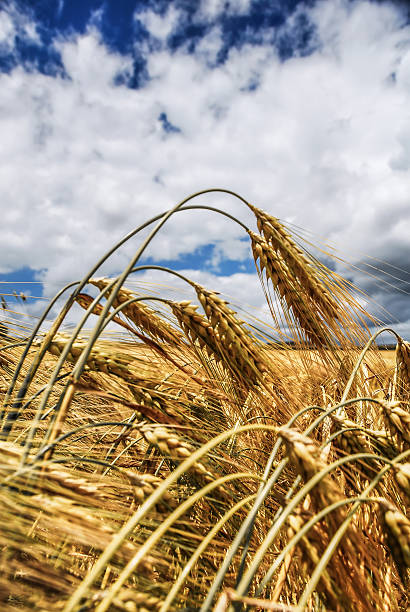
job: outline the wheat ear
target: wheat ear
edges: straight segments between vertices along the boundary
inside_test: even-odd
[[[394,466],[394,473],[395,479],[400,488],[404,491],[410,500],[410,463],[406,463],[402,464],[399,463]]]
[[[372,447],[364,432],[359,428],[355,422],[337,415],[333,412],[330,416],[333,422],[340,430],[340,434],[335,439],[335,446],[343,450],[346,454],[365,453],[372,453]]]
[[[402,407],[403,405],[400,401],[394,402],[383,402],[383,414],[386,426],[399,442],[402,449],[404,450],[408,448],[410,444],[410,412]]]
[[[283,427],[278,432],[285,442],[287,453],[292,463],[305,482],[307,482],[318,473],[326,468],[327,464],[322,461],[320,449],[312,439],[291,428]],[[325,505],[332,504],[342,498],[342,493],[328,474],[321,479],[312,492],[312,501],[318,496]]]
[[[305,535],[300,540],[299,545],[305,552],[307,556],[310,560],[313,567],[317,565],[320,560],[321,551],[313,544],[313,538],[309,538]],[[288,523],[289,525],[287,533],[289,540],[293,538],[302,528],[304,526],[305,522],[301,514],[302,510],[296,510],[288,519]],[[332,603],[338,602],[340,599],[340,588],[337,595],[335,591],[335,585],[332,581],[327,570],[324,570],[321,577],[321,581],[324,589],[328,595]],[[301,567],[304,571],[306,563],[304,563]]]
[[[387,542],[403,582],[407,584],[408,578],[408,571],[410,567],[410,520],[403,514],[391,503],[387,500],[381,500],[380,503],[381,522],[385,530],[387,538]]]
[[[217,340],[227,358],[236,365],[237,369],[244,372],[246,376],[255,382],[261,378],[263,374],[268,369],[267,364],[259,348],[249,332],[246,328],[244,322],[237,317],[235,311],[229,307],[227,302],[221,298],[214,292],[209,291],[197,283],[193,283],[193,286],[196,291],[198,298],[208,319],[217,335]]]
[[[178,460],[182,461],[191,455],[194,451],[190,445],[180,439],[175,433],[164,427],[156,425],[146,424],[140,428],[140,432],[149,443],[155,446],[165,455]],[[207,483],[212,482],[217,478],[214,474],[207,469],[203,463],[199,462],[195,462],[191,469],[194,474]]]
[[[138,380],[143,380],[130,365],[132,361],[131,357],[128,357],[123,354],[120,355],[113,352],[107,353],[99,348],[94,346],[90,353],[86,363],[85,370],[99,371],[108,374],[113,374],[130,382],[135,382]],[[63,351],[65,346],[70,339],[68,335],[61,333],[55,335],[48,348],[49,352],[59,357]],[[67,356],[66,360],[72,363],[75,363],[87,345],[87,341],[83,338],[77,338],[73,343]]]
[[[286,310],[290,311],[304,332],[309,342],[316,346],[329,345],[329,335],[323,323],[323,317],[317,316],[315,304],[310,296],[306,294],[299,280],[288,267],[288,263],[281,254],[276,252],[266,240],[254,232],[249,231],[255,263],[259,262],[260,272],[265,271],[266,276],[271,282],[282,304]],[[338,329],[332,322],[332,329]]]
[[[312,262],[297,244],[278,219],[259,209],[253,206],[250,206],[256,217],[258,228],[261,233],[274,250],[286,263],[293,276],[298,279],[299,284],[303,287],[305,293],[311,297],[319,307],[322,312],[333,318],[338,319],[340,312],[340,308],[338,304],[334,299],[319,274],[317,267],[313,267]]]
[[[141,504],[152,494],[162,481],[162,479],[152,474],[148,473],[141,474],[133,472],[130,468],[124,471],[134,488],[134,494],[137,501]],[[169,503],[174,502],[174,497],[168,492],[166,492],[161,501]]]
[[[125,306],[122,311],[125,316],[137,326],[144,330],[152,337],[174,345],[179,340],[178,333],[165,321],[158,316],[155,310],[146,305],[141,301],[137,301]],[[138,296],[128,289],[121,287],[118,291],[113,302],[113,307],[116,308],[127,301]],[[102,290],[112,281],[107,278],[91,278],[89,283]],[[109,290],[106,297],[110,294],[111,290]]]
[[[396,348],[396,383],[395,396],[399,399],[404,399],[408,400],[410,396],[410,343],[399,338]]]

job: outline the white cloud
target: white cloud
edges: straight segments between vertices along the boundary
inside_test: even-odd
[[[41,40],[39,35],[35,24],[31,22],[25,22],[23,26],[24,35],[26,39],[28,39],[32,42],[39,44],[41,44]]]
[[[221,50],[223,42],[223,36],[221,28],[217,26],[215,26],[204,36],[196,47],[195,54],[197,58],[201,57],[201,60],[213,68],[218,61],[218,55]]]
[[[163,16],[151,10],[147,10],[142,12],[138,11],[135,15],[135,19],[138,19],[150,33],[150,35],[162,41],[165,41],[167,37],[171,34],[176,27],[180,17],[180,14],[176,8],[171,5]]]
[[[223,13],[230,15],[238,15],[245,14],[250,10],[251,0],[232,0],[227,2],[226,0],[201,0],[197,18],[212,21]]]
[[[215,185],[232,189],[273,214],[310,229],[337,244],[353,258],[359,250],[388,259],[399,243],[402,253],[410,254],[409,219],[410,115],[410,27],[404,27],[399,12],[391,5],[328,0],[305,12],[317,29],[318,50],[306,57],[295,57],[281,64],[271,44],[247,45],[230,51],[226,63],[210,68],[222,43],[221,30],[214,26],[192,56],[183,48],[171,54],[164,45],[146,55],[149,80],[139,91],[114,84],[117,76],[131,72],[131,58],[108,50],[94,26],[83,35],[57,42],[68,78],[52,77],[16,68],[9,74],[0,74],[0,198],[2,210],[2,271],[8,271],[26,265],[43,270],[48,292],[83,273],[119,238],[141,222],[171,206],[190,193]],[[174,257],[216,240],[220,251],[243,258],[242,229],[214,214],[194,211],[178,214],[155,239],[149,253],[159,259]],[[141,17],[154,36],[164,41],[178,24],[178,12],[170,8],[163,18],[150,12]],[[228,196],[212,195],[200,201],[223,208],[251,225],[252,217],[243,205]],[[135,237],[104,271],[116,272],[139,247]],[[12,33],[9,17],[0,14],[0,36],[10,44]],[[242,290],[243,277],[230,277],[228,295]],[[167,133],[158,117],[162,114],[181,132]],[[390,210],[398,214],[397,223],[385,222]],[[208,6],[210,12],[219,10],[217,3]]]
[[[63,64],[72,81],[78,88],[81,94],[92,97],[86,101],[92,102],[95,94],[97,100],[101,100],[102,95],[112,87],[114,79],[121,74],[127,72],[131,66],[131,61],[124,58],[118,54],[110,53],[99,38],[99,34],[94,28],[89,30],[86,35],[75,38],[68,42],[64,41],[56,45],[61,54]]]
[[[13,22],[10,16],[5,12],[0,12],[0,50],[6,49],[7,50],[11,50],[14,46],[14,42],[15,30]]]
[[[0,53],[6,52],[11,53],[15,50],[16,36],[17,35],[21,38],[36,44],[40,44],[41,42],[37,29],[37,25],[29,19],[29,17],[23,13],[18,12],[16,8],[11,5],[8,7],[7,12],[4,10],[0,12]]]

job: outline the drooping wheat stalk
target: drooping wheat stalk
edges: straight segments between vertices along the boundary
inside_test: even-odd
[[[33,376],[31,397],[10,434],[14,447],[0,445],[0,608],[10,612],[14,609],[66,610],[107,609],[135,612],[167,610],[167,595],[186,564],[216,525],[221,525],[201,551],[174,597],[175,609],[198,609],[207,597],[218,599],[218,588],[229,594],[225,605],[293,609],[308,584],[305,602],[317,610],[405,612],[408,603],[392,559],[382,544],[385,529],[401,573],[407,572],[409,527],[406,512],[409,492],[408,415],[407,345],[400,342],[398,402],[375,407],[368,398],[392,397],[367,385],[365,367],[350,380],[353,353],[344,349],[360,336],[354,321],[356,307],[348,286],[302,249],[279,221],[252,206],[261,235],[250,232],[254,256],[283,308],[290,335],[298,347],[315,346],[319,351],[290,351],[267,346],[219,295],[190,281],[205,314],[190,303],[157,298],[168,305],[184,333],[179,332],[157,311],[138,300],[137,294],[121,287],[111,306],[125,313],[111,319],[139,338],[135,343],[99,342],[97,329],[91,340],[85,375],[78,370],[71,389],[76,395],[72,404],[62,395],[68,378],[49,378],[56,359],[46,355]],[[362,504],[363,480],[374,476],[375,470],[384,477],[379,486],[388,503],[379,519],[370,504],[349,515],[355,503]],[[321,432],[312,422],[314,410],[328,409],[342,401],[340,395],[362,398],[359,408],[325,417]],[[250,576],[249,589],[265,589],[266,599],[257,599],[230,588],[243,579],[242,562]],[[18,353],[0,353],[0,383],[7,387]],[[50,352],[59,357],[70,339],[67,334],[50,335]],[[76,363],[88,343],[83,335],[73,342],[66,364]],[[36,457],[24,443],[34,410],[39,417],[33,439]],[[45,387],[64,402],[52,407],[40,404]],[[235,434],[243,423],[255,421],[271,426]],[[81,292],[72,298],[88,311],[94,299]],[[239,499],[244,508],[225,521],[225,512]],[[293,415],[293,423],[280,430],[281,440],[275,439],[284,414]],[[51,419],[52,434],[39,448],[38,439]],[[348,519],[350,523],[342,539],[332,544],[333,536]],[[91,282],[102,290],[108,286],[108,279],[95,279]],[[136,559],[138,571],[124,571],[125,565]],[[44,461],[48,448],[55,447],[54,460]],[[357,486],[359,495],[352,499],[351,481]],[[249,499],[256,499],[247,517],[245,511]],[[101,315],[104,307],[97,303],[93,314]],[[27,450],[27,462],[21,468],[21,455]],[[382,374],[380,387],[384,386],[390,374]],[[70,377],[71,368],[63,365],[64,376]],[[326,357],[329,347],[339,359]],[[344,456],[331,465],[335,453]],[[319,449],[318,437],[329,452]],[[291,541],[305,528],[301,540]],[[269,583],[277,570],[277,584]],[[312,389],[318,390],[312,407]],[[308,428],[304,436],[295,427]],[[320,576],[309,585],[318,568]]]
[[[251,243],[255,261],[259,263],[261,273],[265,271],[267,278],[271,281],[273,286],[286,310],[290,312],[301,327],[310,343],[316,347],[330,346],[330,337],[321,317],[316,315],[310,296],[305,293],[297,278],[293,276],[286,261],[281,254],[276,253],[268,242],[258,235],[250,231]]]
[[[388,545],[395,562],[400,575],[404,584],[409,584],[410,554],[410,520],[391,503],[387,500],[381,500],[380,505],[381,522],[385,530]]]
[[[395,398],[408,401],[410,400],[410,343],[405,341],[400,338],[397,343],[396,348],[396,381]]]
[[[410,501],[410,463],[406,463],[400,464],[400,463],[395,465],[394,476],[397,483],[402,490],[407,496]]]
[[[127,381],[132,382],[143,380],[143,377],[135,367],[132,367],[132,359],[124,353],[120,354],[105,351],[98,346],[92,349],[86,363],[85,370],[96,371],[102,372],[106,374],[113,374]],[[49,352],[58,357],[59,357],[70,338],[67,334],[60,333],[55,335],[48,348]],[[77,338],[73,343],[66,358],[69,363],[76,363],[78,359],[87,345],[87,340],[84,338]]]
[[[317,265],[313,266],[312,262],[294,240],[277,218],[270,216],[264,211],[255,207],[250,206],[256,217],[258,228],[268,244],[270,244],[273,250],[286,262],[288,269],[292,275],[304,289],[305,293],[310,296],[324,314],[326,313],[331,318],[338,319],[340,315],[340,304],[338,304],[325,282],[326,278],[323,275],[323,270],[318,269]]]
[[[410,447],[410,412],[403,407],[407,404],[397,402],[384,402],[382,406],[385,425],[398,442],[399,447],[404,450]]]
[[[137,301],[124,307],[122,311],[125,316],[137,326],[154,338],[172,344],[178,342],[178,333],[165,320],[158,316],[154,310],[141,301]],[[124,287],[120,287],[113,302],[115,308],[133,298],[138,297],[135,293]],[[111,282],[109,278],[91,278],[89,283],[102,290]],[[111,294],[109,290],[107,297]]]
[[[309,536],[303,536],[298,544],[303,550],[305,562],[302,565],[302,571],[308,577],[309,571],[318,564],[324,544],[326,540],[326,536],[322,529],[317,528],[315,533],[309,532]],[[337,607],[343,597],[343,593],[334,580],[329,576],[329,572],[326,570],[322,573],[320,588],[324,590],[327,599],[332,607]],[[297,510],[289,517],[288,522],[289,525],[287,534],[290,541],[301,529],[306,521],[307,511]]]
[[[297,333],[299,325],[307,341],[318,349],[329,348],[335,345],[344,345],[348,342],[353,343],[364,338],[362,326],[367,315],[356,299],[352,295],[346,282],[300,248],[293,238],[278,219],[252,205],[248,205],[255,215],[261,236],[249,230],[255,262],[259,261],[260,273],[264,270],[284,310],[285,319],[291,330]],[[272,314],[277,318],[275,308],[271,305]]]
[[[208,319],[217,335],[217,342],[224,352],[226,358],[233,364],[235,364],[237,371],[242,372],[253,382],[259,381],[268,370],[268,366],[265,357],[243,322],[236,315],[235,311],[229,307],[227,302],[221,298],[214,292],[209,291],[197,283],[192,283],[201,304]]]
[[[343,590],[337,594],[342,597],[340,610],[350,609],[354,602],[355,609],[366,610],[370,611],[379,599],[379,592],[369,584],[369,575],[373,572],[373,578],[376,584],[381,583],[381,576],[374,570],[371,558],[368,554],[366,539],[353,523],[348,529],[348,533],[340,545],[339,554],[335,557],[330,576],[339,584],[344,584]],[[326,464],[322,461],[319,447],[312,439],[290,428],[281,428],[278,433],[283,437],[291,464],[295,466],[297,471],[307,483],[326,468]],[[317,511],[328,506],[342,502],[345,498],[344,492],[330,474],[325,474],[311,491],[310,496],[313,508]],[[345,518],[345,512],[341,506],[326,517],[326,531],[329,536],[336,532],[338,528]],[[354,574],[350,568],[360,557],[360,566],[355,568]],[[356,595],[359,591],[364,599],[359,600]],[[329,594],[334,596],[334,589],[330,589]]]

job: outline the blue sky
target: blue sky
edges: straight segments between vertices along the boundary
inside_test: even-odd
[[[371,294],[372,298],[392,312],[398,331],[410,337],[409,265],[410,245],[410,17],[405,2],[346,0],[268,2],[260,0],[134,1],[21,0],[0,5],[0,193],[3,243],[0,273],[4,293],[50,297],[64,284],[83,275],[111,244],[149,217],[165,210],[192,192],[209,187],[229,188],[289,223],[305,229],[308,240],[331,242],[355,267],[348,276]],[[177,215],[151,246],[144,262],[163,263],[184,271],[209,287],[218,288],[262,315],[267,312],[249,257],[249,246],[241,228],[211,213],[192,211]],[[220,207],[252,226],[253,220],[245,208],[231,198],[220,195],[201,198],[201,203]],[[135,239],[105,266],[104,274],[119,272],[139,244]],[[20,307],[36,315],[42,302],[30,299]],[[161,274],[144,273],[144,281],[169,282]],[[371,266],[381,268],[377,280],[363,273]]]

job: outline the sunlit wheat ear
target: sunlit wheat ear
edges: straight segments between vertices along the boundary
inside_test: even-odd
[[[197,292],[198,297],[205,311],[207,318],[196,312],[197,307],[187,301],[176,303],[170,302],[170,306],[185,331],[192,341],[197,340],[200,346],[206,349],[210,357],[214,357],[218,361],[223,363],[233,374],[246,381],[254,383],[261,379],[266,366],[260,352],[241,322],[236,318],[235,314],[220,297],[196,284],[193,284]]]
[[[140,333],[131,325],[122,319],[118,315],[112,317],[112,321],[138,337],[146,342],[150,340],[149,337]],[[79,293],[75,298],[76,301],[83,309],[88,310],[88,309],[94,300],[90,295],[83,293]],[[91,311],[93,315],[99,316],[103,311],[103,306],[99,303],[93,307]],[[156,344],[155,346],[159,351],[163,350],[160,346]],[[151,339],[151,342],[155,342],[155,341]]]
[[[131,365],[132,359],[122,354],[119,355],[112,351],[106,352],[94,346],[89,355],[85,368],[87,370],[102,372],[106,374],[113,374],[128,381],[133,382],[137,380],[141,380],[141,376],[137,372]],[[70,338],[67,334],[60,333],[55,335],[48,348],[49,352],[59,357],[63,351]],[[69,363],[76,363],[81,354],[87,345],[87,340],[81,338],[77,338],[72,345],[66,359]]]
[[[292,429],[284,427],[279,430],[279,435],[284,439],[288,457],[305,482],[309,481],[313,476],[325,468],[327,464],[322,461],[320,449],[314,441],[308,437]],[[319,497],[321,501],[327,504],[333,503],[341,498],[341,494],[333,480],[327,475],[318,483],[312,491],[312,500]]]
[[[339,552],[334,558],[334,564],[328,566],[333,579],[340,585],[350,601],[351,609],[362,609],[369,610],[370,607],[358,605],[356,601],[358,591],[362,594],[364,599],[371,599],[374,595],[373,587],[369,586],[365,570],[366,564],[362,562],[366,557],[366,545],[364,537],[353,523],[348,527],[348,533],[339,545]],[[288,457],[305,482],[309,480],[326,468],[326,464],[321,460],[319,448],[314,441],[302,434],[290,428],[281,428],[278,432],[285,442]],[[345,499],[343,491],[330,475],[326,474],[309,492],[313,507],[317,510]],[[337,508],[326,517],[326,530],[330,535],[336,531],[346,516],[346,510],[342,508]],[[355,572],[350,571],[352,567],[356,567]]]
[[[272,248],[286,263],[293,277],[296,278],[306,294],[310,296],[324,314],[326,313],[330,318],[338,319],[340,314],[340,307],[329,292],[329,288],[325,285],[319,274],[318,269],[313,267],[312,262],[298,246],[291,236],[277,218],[271,216],[260,209],[250,206],[256,217],[259,231],[262,233],[266,241]]]
[[[88,310],[88,309],[94,300],[94,298],[87,294],[83,293],[79,293],[75,298],[76,301],[83,309]],[[93,307],[91,312],[95,315],[99,316],[103,310],[103,306],[99,303]],[[129,325],[125,322],[118,316],[113,317],[113,321],[122,326],[128,329],[131,329]]]
[[[338,416],[333,412],[330,416],[333,422],[333,429],[335,433],[340,432],[333,440],[334,447],[340,451],[342,455],[350,455],[358,453],[366,453],[373,454],[374,450],[367,436],[357,425],[354,421]],[[361,490],[362,483],[361,474],[365,474],[367,478],[373,478],[377,467],[376,461],[362,461],[352,475],[349,464],[343,465],[340,469],[348,475],[350,472],[349,480],[357,489]]]
[[[410,343],[400,339],[396,346],[396,385],[395,396],[399,399],[410,400]]]
[[[312,569],[318,564],[322,552],[323,544],[327,541],[322,538],[319,541],[321,546],[317,547],[312,536],[312,530],[299,541],[299,546],[303,551],[305,558],[310,560],[310,563],[305,562],[301,564],[301,568],[307,579]],[[319,583],[319,588],[323,587],[332,604],[335,605],[340,599],[342,594],[340,590],[331,579],[326,569],[321,575],[321,583]],[[299,508],[289,517],[288,522],[289,526],[288,531],[289,540],[297,534],[306,522],[302,516],[302,512]],[[320,535],[315,534],[316,538]]]
[[[122,311],[124,315],[138,327],[154,338],[165,342],[174,344],[179,341],[178,333],[151,308],[140,301],[124,306]],[[130,299],[138,297],[135,293],[123,287],[117,293],[112,306],[116,308]],[[111,279],[105,278],[92,278],[88,282],[101,290],[111,282]],[[105,295],[109,296],[111,289]]]
[[[381,522],[385,530],[387,538],[387,542],[403,582],[407,583],[409,579],[410,559],[410,520],[403,514],[392,504],[387,499],[380,503]]]
[[[398,485],[402,490],[407,495],[410,501],[410,463],[406,463],[402,464],[396,464],[394,467],[394,476],[396,481]]]
[[[94,498],[104,497],[104,485],[79,476],[76,472],[61,467],[57,468],[51,464],[43,468],[46,478],[43,487],[43,491],[54,491],[57,487],[65,489],[64,493],[67,497],[70,491],[78,495],[91,496]],[[0,442],[0,452],[2,459],[2,469],[7,465],[12,466],[17,469],[23,451],[23,447],[12,443]]]
[[[227,302],[221,298],[214,292],[209,291],[197,283],[192,283],[195,289],[199,300],[209,320],[218,334],[218,339],[229,358],[233,360],[237,365],[238,369],[242,368],[246,375],[255,380],[259,379],[263,373],[267,371],[267,365],[263,356],[253,337],[247,329],[243,321],[236,316],[236,312],[228,306]]]
[[[140,430],[146,441],[155,446],[165,455],[178,460],[184,460],[192,454],[193,450],[190,445],[180,439],[175,433],[164,427],[147,424],[141,427]],[[212,482],[216,477],[200,462],[195,462],[190,471],[201,478],[200,479],[206,482]]]
[[[310,304],[315,314],[316,325],[309,324],[305,332],[313,334],[313,339],[308,338],[309,343],[322,336],[315,327],[319,324],[323,331],[330,330],[338,342],[344,344],[354,342],[364,338],[362,324],[369,316],[351,293],[350,285],[308,253],[301,249],[290,234],[278,219],[253,206],[249,205],[256,217],[259,230],[263,236],[261,245],[266,255],[269,245],[271,259],[276,260],[280,263],[285,262],[287,275],[294,280],[294,289],[302,296],[305,307],[301,312],[301,322],[296,311],[292,314],[301,325]],[[276,275],[278,272],[273,265],[274,274],[272,282],[275,288]],[[253,252],[256,260],[259,256],[260,248]],[[254,239],[255,234],[250,233],[253,242],[259,242]],[[289,303],[285,302],[285,306],[289,307]],[[279,290],[278,295],[282,297]]]
[[[371,430],[371,438],[372,444],[375,450],[380,454],[385,457],[389,459],[394,459],[399,453],[400,455],[400,450],[396,442],[392,437],[390,431],[382,430]],[[366,431],[370,434],[369,430]]]
[[[289,324],[293,327],[291,316],[295,320],[296,324],[300,326],[308,341],[315,346],[320,347],[329,345],[330,341],[329,333],[323,322],[324,316],[318,314],[318,309],[310,296],[306,294],[297,277],[294,276],[288,266],[288,262],[283,258],[281,254],[276,252],[266,240],[253,232],[249,231],[255,263],[259,263],[260,272],[265,271],[266,277],[270,280],[283,308]],[[330,318],[332,332],[336,326]],[[274,312],[271,313],[277,318]]]
[[[344,318],[339,304],[334,298],[333,292],[338,296],[341,288],[326,275],[330,272],[324,267],[312,260],[296,243],[289,232],[285,228],[278,219],[255,207],[251,207],[256,217],[259,230],[273,250],[284,259],[293,277],[297,279],[306,294],[310,296],[317,305],[321,312],[329,318],[335,319]]]
[[[330,416],[335,426],[335,431],[340,430],[341,433],[335,438],[335,446],[339,448],[347,454],[364,453],[372,453],[372,448],[370,443],[364,432],[359,428],[358,428],[356,423],[346,418],[340,417],[333,412]]]
[[[216,360],[220,361],[222,357],[218,352],[218,350],[215,330],[206,318],[197,312],[198,305],[194,305],[188,300],[179,302],[167,301],[174,315],[187,336],[193,344],[197,343],[201,348],[205,349],[210,357],[214,356]]]
[[[406,450],[410,445],[410,412],[402,406],[407,406],[397,401],[395,402],[385,402],[383,405],[383,414],[386,427],[397,440],[399,448]]]
[[[148,473],[139,474],[130,469],[124,470],[134,488],[134,495],[137,501],[141,504],[145,501],[146,498],[150,496],[162,481],[162,479],[152,474]],[[175,499],[170,492],[166,492],[162,498],[162,501],[174,506]]]

